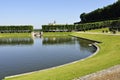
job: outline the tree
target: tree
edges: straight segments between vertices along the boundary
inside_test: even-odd
[[[86,21],[85,17],[86,13],[82,13],[80,16],[81,21],[82,23],[85,22],[86,22]]]
[[[117,2],[111,5],[109,5],[103,8],[99,8],[89,13],[83,13],[80,15],[81,23],[95,22],[98,21],[113,20],[120,19],[120,0],[117,1]],[[78,24],[80,23],[79,21]]]

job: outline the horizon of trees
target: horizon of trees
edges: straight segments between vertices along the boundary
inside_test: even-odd
[[[120,19],[118,20],[110,20],[97,22],[85,23],[81,24],[67,25],[69,24],[63,25],[42,25],[42,31],[45,32],[65,32],[80,31],[86,31],[96,29],[104,28],[108,27],[110,30],[111,31],[115,30],[120,31]]]
[[[29,25],[20,25],[18,26],[0,26],[0,33],[31,33],[33,30],[33,26]]]
[[[120,0],[118,0],[118,1],[114,3],[111,5],[109,5],[103,8],[99,8],[89,13],[82,13],[80,16],[81,21],[74,24],[86,23],[93,22],[103,21],[108,20],[113,20],[120,19]]]

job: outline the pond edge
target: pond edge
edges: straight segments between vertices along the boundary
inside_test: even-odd
[[[96,55],[100,50],[100,47],[96,44],[100,43],[101,43],[101,42],[93,40],[88,39],[75,36],[72,37],[74,37],[83,39],[91,41],[94,41],[94,43],[90,44],[96,48],[96,51],[91,55],[85,58],[75,61],[61,65],[49,68],[41,70],[34,71],[20,74],[15,75],[11,76],[8,76],[3,79],[3,80],[8,78],[12,78],[22,76],[28,75],[38,72],[49,70],[57,68],[71,65],[81,61],[83,61]],[[70,36],[72,36],[71,34]]]

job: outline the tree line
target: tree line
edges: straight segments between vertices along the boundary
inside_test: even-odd
[[[79,31],[86,31],[96,29],[104,28],[108,27],[112,32],[112,30],[116,30],[120,31],[120,20],[109,20],[105,21],[96,22],[86,23],[79,24],[69,25],[65,24],[67,25],[42,25],[42,31],[45,32],[64,32]]]
[[[110,31],[120,31],[120,20],[116,20],[112,22],[110,28],[109,27]]]
[[[24,25],[26,26],[0,26],[0,33],[31,33],[33,30],[33,26],[29,25]]]
[[[113,4],[103,8],[99,8],[89,13],[82,13],[80,16],[81,22],[76,23],[78,24],[79,23],[83,23],[94,22],[108,20],[113,20],[120,19],[120,0],[119,0]]]
[[[74,30],[74,25],[69,25],[65,24],[67,25],[42,25],[42,31],[45,32],[72,32],[70,31]]]

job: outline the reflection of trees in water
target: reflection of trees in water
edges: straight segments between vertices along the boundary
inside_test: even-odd
[[[0,38],[0,45],[30,45],[34,43],[33,39],[31,38]]]
[[[43,45],[50,45],[63,44],[75,44],[75,38],[71,37],[44,37],[43,39],[43,43],[42,41]]]
[[[94,46],[89,46],[89,44],[91,44],[95,42],[96,41],[92,41],[84,39],[72,37],[66,37],[68,36],[64,37],[44,37],[42,42],[44,46],[45,45],[55,45],[60,44],[58,45],[62,44],[66,44],[70,45],[73,44],[77,44],[75,43],[79,44],[81,52],[82,51],[86,51],[87,50],[91,52],[94,52],[96,50]]]
[[[90,47],[87,45],[93,43],[93,42],[88,40],[82,39],[78,39],[78,41],[80,45],[80,46],[85,47]]]
[[[80,50],[83,51],[81,50],[85,51],[83,50],[88,50],[92,52],[93,52],[97,49],[93,46],[88,45],[91,44],[95,42],[96,41],[91,41],[86,39],[82,39],[80,38],[79,37],[78,42],[80,45]]]

